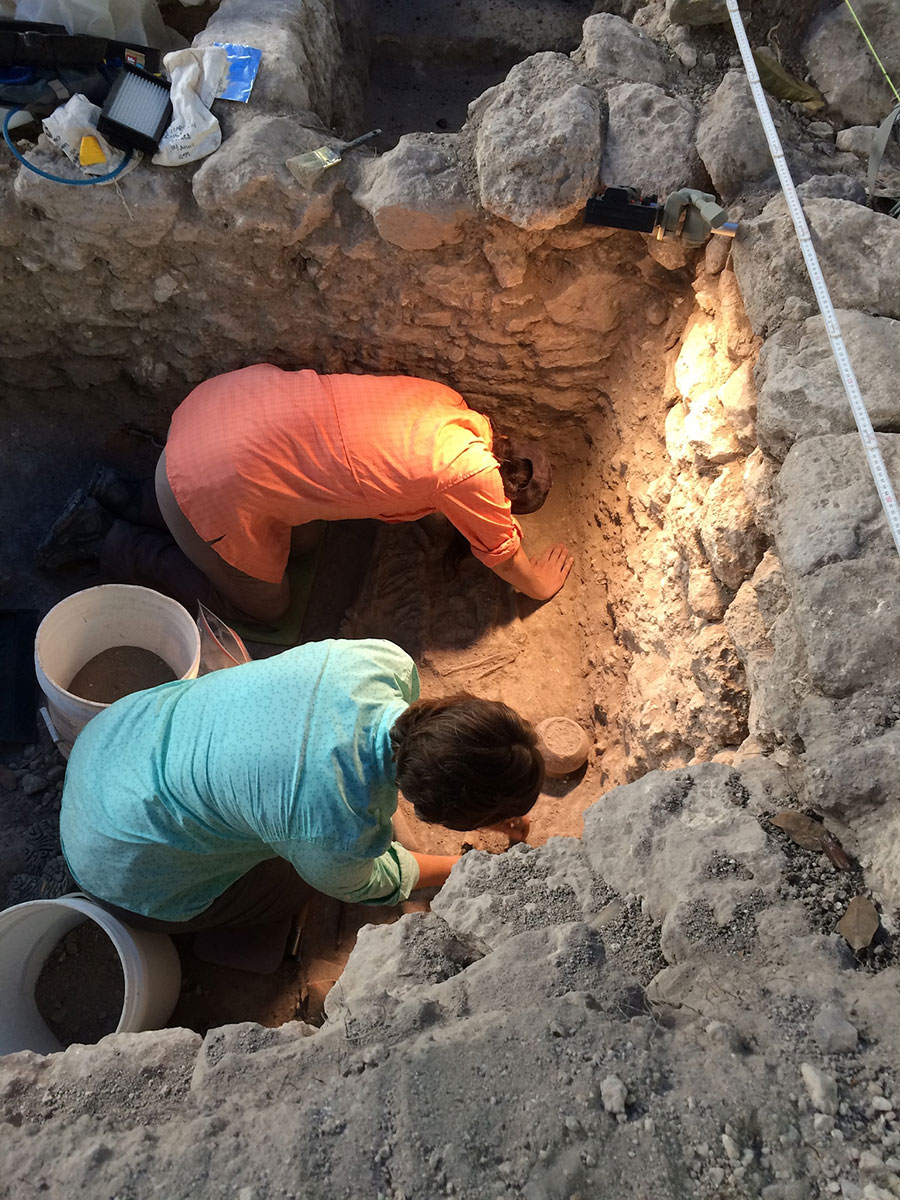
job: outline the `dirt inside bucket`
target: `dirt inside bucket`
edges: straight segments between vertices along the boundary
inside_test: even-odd
[[[35,986],[35,999],[38,1010],[49,1028],[65,1048],[73,1044],[92,1044],[117,1029],[124,1001],[124,976],[118,953],[109,937],[94,921],[88,919],[68,932],[49,953]]]
[[[85,699],[99,703],[111,703],[134,692],[175,680],[177,676],[168,663],[152,651],[138,646],[123,645],[108,648],[91,658],[76,674],[68,686],[68,691]]]

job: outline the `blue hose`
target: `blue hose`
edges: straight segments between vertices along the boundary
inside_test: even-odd
[[[33,165],[21,154],[15,145],[9,133],[9,127],[12,117],[22,109],[14,108],[8,112],[3,124],[3,137],[7,146],[17,161],[36,174],[53,182],[71,186],[88,186],[108,182],[119,176],[132,159],[132,151],[128,149],[122,162],[111,172],[105,175],[81,179],[71,179],[47,172]]]

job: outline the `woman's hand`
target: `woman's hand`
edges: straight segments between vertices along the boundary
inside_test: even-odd
[[[498,576],[532,599],[543,601],[552,597],[561,589],[572,567],[573,559],[564,544],[555,544],[533,559],[529,559],[521,545],[513,558],[492,568]]]
[[[573,558],[564,544],[556,544],[546,550],[538,557],[529,561],[537,583],[537,589],[526,593],[535,599],[544,600],[551,598],[562,588],[573,564]]]

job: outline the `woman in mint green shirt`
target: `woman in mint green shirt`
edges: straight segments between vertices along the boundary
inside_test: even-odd
[[[461,830],[502,822],[528,813],[542,786],[543,766],[532,727],[505,705],[464,695],[433,701],[419,701],[418,674],[411,658],[389,641],[331,641],[314,643],[198,679],[178,681],[124,697],[97,716],[78,736],[68,765],[61,810],[61,841],[68,866],[81,888],[124,917],[149,928],[190,930],[260,924],[292,914],[312,887],[350,903],[397,904],[415,887],[442,884],[458,856],[417,855],[391,840],[399,786],[422,820]]]

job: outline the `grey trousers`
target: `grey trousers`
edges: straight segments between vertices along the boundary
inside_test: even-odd
[[[117,519],[105,539],[101,552],[101,570],[118,581],[152,587],[173,597],[194,613],[199,600],[224,619],[248,619],[262,623],[276,621],[287,609],[290,599],[290,586],[286,576],[276,583],[256,579],[227,564],[196,532],[178,505],[166,475],[164,451],[156,467],[155,486],[145,485],[140,500],[140,524]]]
[[[171,934],[192,933],[221,928],[243,928],[268,924],[293,916],[316,892],[285,859],[277,858],[263,861],[234,883],[203,912],[185,921],[167,921],[136,914],[88,893],[100,906],[122,921],[138,929]]]

